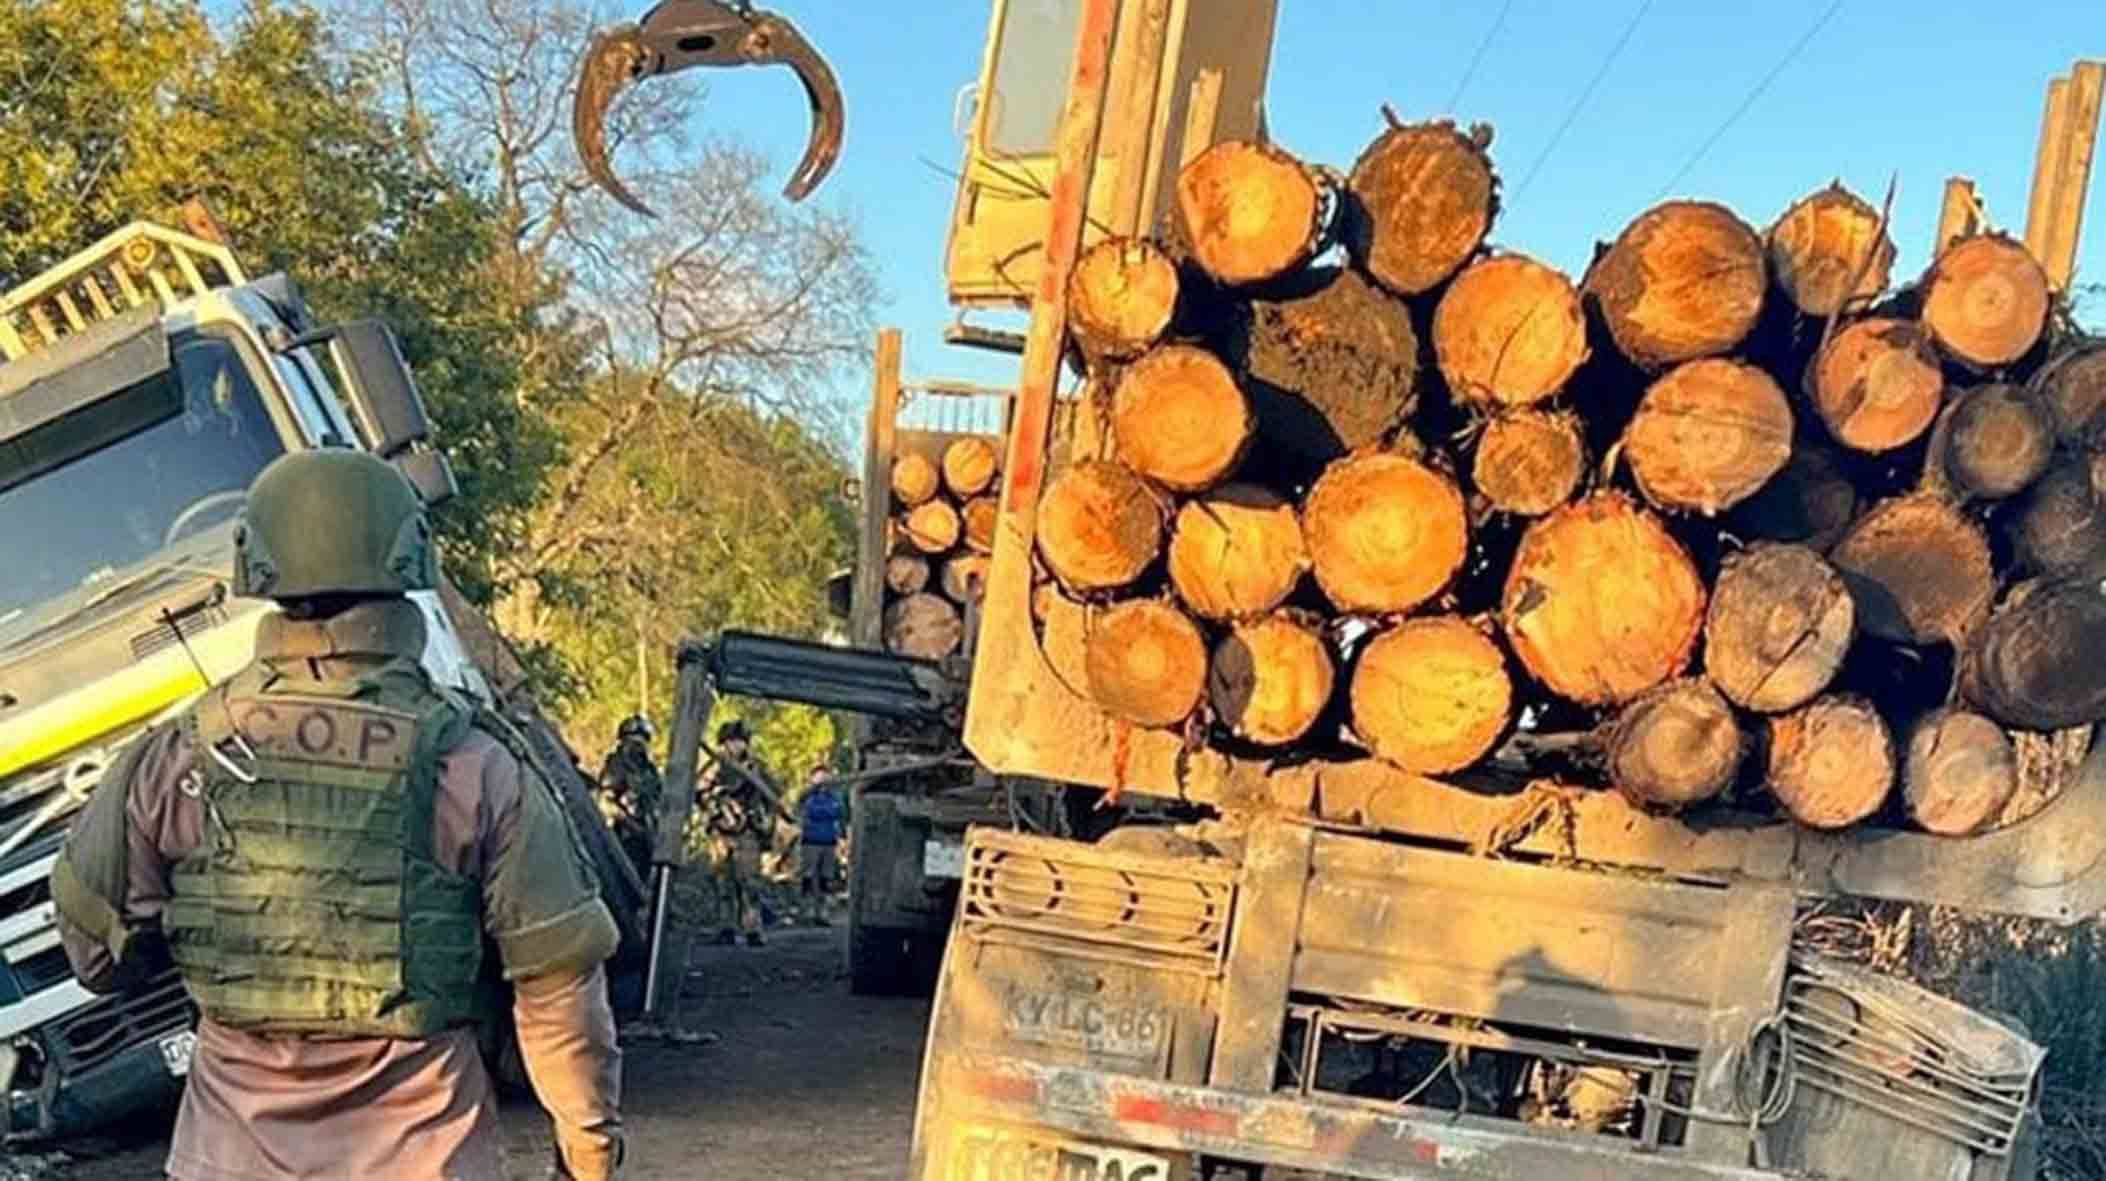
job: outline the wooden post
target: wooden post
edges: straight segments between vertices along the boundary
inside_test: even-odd
[[[682,642],[676,660],[678,672],[675,714],[671,732],[651,877],[650,920],[650,952],[646,975],[645,1012],[653,1024],[669,1025],[677,1004],[686,958],[684,941],[675,956],[667,946],[672,876],[687,861],[686,830],[693,805],[704,731],[713,707],[714,690],[709,674],[709,648],[695,641]],[[669,969],[672,977],[670,988],[664,987]]]
[[[2037,259],[2044,258],[2050,218],[2051,196],[2059,175],[2067,121],[2069,80],[2063,76],[2050,80],[2036,153],[2036,168],[2030,194],[2024,239],[2026,247]]]
[[[892,505],[891,476],[895,438],[895,421],[902,391],[902,330],[888,327],[878,331],[875,350],[875,387],[872,407],[866,429],[866,453],[862,494],[863,523],[859,540],[850,625],[850,642],[857,647],[876,648],[880,642],[887,535]]]
[[[2080,61],[2074,66],[2070,81],[2062,147],[2057,157],[2057,173],[2046,210],[2047,226],[2038,256],[2055,291],[2067,291],[2073,278],[2101,114],[2102,90],[2106,90],[2106,61]]]
[[[1978,232],[1981,228],[1981,207],[1974,183],[1970,178],[1956,176],[1946,179],[1940,217],[1932,254],[1934,259],[1957,239]]]

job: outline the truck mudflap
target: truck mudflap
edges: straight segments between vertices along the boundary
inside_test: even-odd
[[[912,1175],[918,1181],[977,1181],[1010,1174],[990,1170],[988,1144],[1006,1136],[1070,1154],[1054,1177],[1112,1181],[1110,1166],[1086,1172],[1090,1158],[1116,1162],[1122,1181],[1149,1181],[1175,1173],[1130,1172],[1116,1145],[1154,1153],[1163,1160],[1202,1154],[1231,1160],[1386,1181],[1468,1178],[1503,1181],[1772,1181],[1788,1174],[1681,1159],[1671,1149],[1640,1154],[1590,1136],[1507,1132],[1469,1115],[1417,1115],[1325,1100],[1274,1098],[970,1051],[939,1052],[928,1065]]]

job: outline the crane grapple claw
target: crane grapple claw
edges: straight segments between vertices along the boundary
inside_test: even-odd
[[[648,216],[652,212],[621,181],[610,166],[605,119],[620,91],[636,81],[698,67],[788,65],[798,74],[811,106],[811,130],[806,150],[783,192],[788,200],[802,200],[827,177],[839,156],[844,132],[843,100],[835,75],[825,59],[788,20],[774,13],[722,0],[665,0],[648,11],[637,24],[612,27],[595,35],[584,57],[574,103],[572,135],[589,177],[624,205]]]

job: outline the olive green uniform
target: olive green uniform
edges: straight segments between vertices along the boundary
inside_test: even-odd
[[[611,825],[640,878],[649,879],[663,790],[662,779],[642,738],[624,738],[609,755],[601,771],[600,784]]]
[[[771,844],[778,814],[773,803],[745,777],[724,767],[713,765],[698,793],[698,804],[709,835],[712,871],[720,928],[752,934],[762,929],[761,902],[765,884],[761,860]],[[764,775],[752,761],[740,764],[755,775]]]

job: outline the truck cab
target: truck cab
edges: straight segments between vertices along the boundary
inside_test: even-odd
[[[0,549],[24,559],[0,588],[0,1079],[7,1097],[4,1136],[11,1141],[57,1137],[120,1119],[179,1091],[194,1042],[194,1009],[172,971],[123,994],[98,998],[75,983],[61,947],[48,880],[71,818],[128,746],[250,660],[257,626],[273,605],[230,595],[235,535],[249,483],[272,460],[293,450],[330,446],[367,448],[398,464],[432,503],[451,495],[451,473],[430,445],[421,403],[390,332],[377,322],[320,326],[287,276],[248,277],[228,245],[148,223],[132,223],[0,299]],[[490,693],[434,594],[419,595],[430,633],[424,663],[440,681],[487,701]]]

